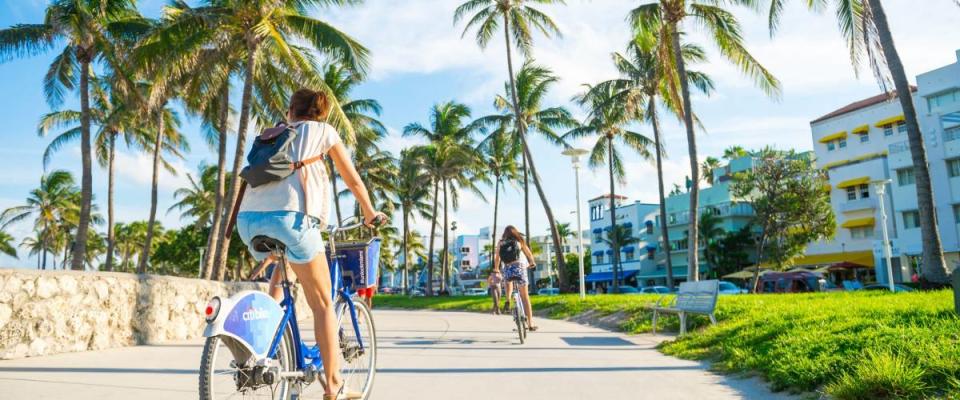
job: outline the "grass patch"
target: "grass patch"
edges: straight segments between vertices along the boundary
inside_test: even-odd
[[[717,311],[718,325],[710,326],[706,316],[689,318],[693,329],[690,334],[660,346],[664,353],[682,358],[712,361],[715,368],[723,372],[737,373],[742,372],[758,373],[767,379],[775,390],[798,392],[820,391],[839,399],[960,398],[960,319],[953,312],[952,292],[948,291],[892,294],[881,292],[857,292],[773,295],[721,296]],[[582,301],[575,295],[532,296],[534,309],[548,318],[568,318],[591,310],[603,316],[623,311],[624,317],[619,323],[621,331],[631,333],[650,332],[650,315],[644,306],[656,300],[654,295],[615,295],[591,296]],[[486,297],[411,298],[399,296],[379,296],[375,301],[379,307],[489,312],[490,300]],[[679,327],[677,317],[667,317],[662,325],[664,329],[677,331]]]

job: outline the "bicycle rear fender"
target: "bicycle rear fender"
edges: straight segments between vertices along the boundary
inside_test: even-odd
[[[263,292],[255,291],[243,291],[229,298],[221,299],[220,311],[215,319],[207,324],[203,337],[219,336],[229,338],[251,355],[258,359],[267,357],[271,345],[277,334],[279,326],[284,316],[284,311],[274,299]],[[237,354],[236,346],[230,346],[235,356],[239,359],[247,358]]]

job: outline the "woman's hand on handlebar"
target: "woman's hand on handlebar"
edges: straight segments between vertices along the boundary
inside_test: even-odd
[[[390,221],[387,215],[381,212],[376,212],[364,217],[364,225],[370,228],[376,228],[385,225]]]

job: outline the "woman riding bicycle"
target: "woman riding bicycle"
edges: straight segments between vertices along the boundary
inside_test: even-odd
[[[529,299],[527,269],[536,267],[532,253],[520,232],[513,225],[508,225],[505,229],[494,253],[493,267],[495,273],[499,273],[501,264],[503,262],[503,275],[506,282],[507,294],[512,293],[512,285],[518,284],[528,325],[527,329],[536,332],[537,328],[532,321],[532,307]],[[507,297],[505,306],[509,307],[511,298]]]
[[[276,239],[284,244],[290,265],[303,288],[304,295],[313,313],[316,338],[324,367],[326,387],[324,399],[335,399],[347,392],[342,386],[342,378],[335,373],[339,371],[337,323],[330,293],[332,284],[321,232],[325,228],[330,204],[331,192],[327,172],[323,162],[305,164],[294,173],[280,181],[249,188],[241,203],[237,220],[237,229],[242,240],[249,247],[252,238],[261,235]],[[387,216],[376,211],[371,203],[368,193],[334,127],[324,122],[330,110],[330,101],[323,92],[301,89],[291,96],[288,114],[289,126],[297,131],[292,147],[294,160],[305,160],[320,156],[329,156],[346,185],[350,189],[360,206],[366,225],[371,226],[376,221],[385,221]],[[250,251],[258,261],[264,260],[269,254],[255,251],[251,246]],[[279,285],[280,274],[273,273],[271,288]]]

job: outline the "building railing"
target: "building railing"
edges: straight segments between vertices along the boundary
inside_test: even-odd
[[[699,215],[703,215],[708,212],[720,217],[728,217],[743,216],[747,217],[755,215],[754,211],[749,203],[735,203],[731,202],[712,206],[701,207],[699,210]],[[690,217],[689,211],[685,211],[673,214],[669,218],[669,225],[676,225],[689,223]]]
[[[848,201],[841,203],[839,208],[841,212],[848,212],[867,209],[872,209],[876,208],[876,201],[872,198],[868,198],[862,199]]]
[[[889,154],[895,154],[908,151],[910,150],[909,144],[906,140],[901,142],[895,143],[889,145]]]
[[[943,133],[943,142],[947,142],[956,140],[960,138],[960,126],[956,126],[951,128],[945,129]]]

